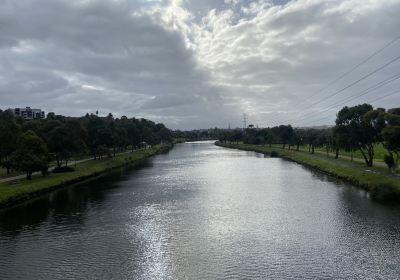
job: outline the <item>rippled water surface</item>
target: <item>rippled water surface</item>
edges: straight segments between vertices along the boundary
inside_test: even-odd
[[[398,207],[381,205],[371,201],[365,193],[294,163],[278,159],[267,158],[256,153],[220,148],[209,142],[180,144],[167,154],[156,156],[140,168],[105,177],[87,184],[58,191],[26,205],[0,213],[0,279],[333,279],[400,279],[400,211]]]

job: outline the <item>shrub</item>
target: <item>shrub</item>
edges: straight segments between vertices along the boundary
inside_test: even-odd
[[[381,201],[400,201],[400,193],[399,189],[398,189],[392,185],[388,184],[382,184],[382,185],[375,187],[371,192],[371,197],[376,200]]]
[[[396,167],[396,162],[394,158],[392,153],[388,154],[390,155],[385,154],[384,157],[384,161],[388,167],[390,172],[391,171]]]
[[[270,156],[270,157],[275,158],[279,156],[279,153],[276,151],[271,151]]]
[[[68,166],[61,166],[63,167],[58,167],[53,170],[52,172],[55,173],[60,173],[73,172],[76,170],[72,167]]]

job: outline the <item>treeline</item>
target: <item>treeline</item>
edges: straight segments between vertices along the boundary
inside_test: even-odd
[[[222,132],[226,130],[217,128],[212,128],[210,129],[201,129],[186,131],[176,130],[172,132],[173,138],[179,140],[181,139],[185,141],[192,141],[209,140],[213,140],[218,139]]]
[[[282,125],[270,128],[257,129],[253,128],[220,131],[219,141],[224,142],[243,142],[246,144],[265,145],[280,144],[284,148],[299,150],[299,146],[306,145],[310,153],[314,153],[315,148],[324,148],[328,154],[333,152],[336,159],[337,159],[341,150],[353,153],[358,150],[361,154],[367,166],[373,166],[375,148],[378,143],[382,143],[387,150],[387,154],[384,159],[390,169],[396,168],[399,162],[400,150],[400,108],[396,108],[387,110],[380,108],[374,109],[369,103],[355,106],[342,108],[337,114],[335,126],[327,128],[294,128],[290,125]]]
[[[67,167],[69,160],[74,156],[81,155],[91,155],[96,159],[105,156],[110,157],[118,152],[126,151],[128,149],[135,149],[141,146],[154,145],[163,142],[172,142],[171,131],[161,123],[157,124],[149,120],[123,117],[115,119],[111,113],[106,117],[102,117],[92,114],[77,118],[58,115],[50,112],[46,119],[26,120],[15,116],[11,110],[0,111],[0,165],[6,169],[8,174],[14,170],[27,173],[27,179],[31,179],[33,172],[40,171],[45,174],[51,161],[55,161],[57,165],[56,170],[61,171]]]

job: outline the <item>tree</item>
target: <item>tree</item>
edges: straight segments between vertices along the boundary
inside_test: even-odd
[[[110,157],[111,157],[110,150],[114,145],[114,141],[115,139],[112,132],[108,127],[104,127],[98,131],[98,141],[99,147],[98,151],[100,155],[102,155],[106,154]]]
[[[56,118],[56,116],[54,112],[49,112],[47,115],[47,119],[52,120]]]
[[[7,168],[7,174],[9,174],[12,167],[11,157],[12,153],[17,149],[17,143],[16,143],[20,133],[20,128],[15,119],[14,114],[9,110],[5,111],[0,113],[0,162],[3,168]]]
[[[163,124],[162,127],[159,129],[158,133],[160,138],[162,142],[171,142],[172,140],[171,134],[169,129],[167,129]]]
[[[132,119],[126,126],[128,140],[131,146],[132,146],[132,151],[136,145],[137,147],[141,141],[140,133]]]
[[[278,134],[283,146],[282,148],[285,149],[286,144],[289,143],[290,143],[291,139],[292,138],[294,133],[291,125],[280,125],[278,129],[279,133],[280,134]]]
[[[9,173],[13,166],[16,158],[19,162],[14,166],[21,166],[21,154],[17,157],[15,152],[17,149],[21,152],[17,139],[20,138],[21,132],[30,134],[34,133],[36,137],[45,140],[50,152],[55,158],[59,168],[63,164],[67,165],[71,156],[82,153],[88,148],[95,159],[99,156],[106,154],[109,155],[112,148],[115,154],[117,150],[122,151],[130,144],[134,147],[139,145],[142,140],[152,145],[162,142],[168,142],[172,141],[172,132],[161,123],[157,124],[147,119],[137,119],[133,118],[129,119],[124,116],[119,119],[110,114],[106,117],[100,117],[93,114],[78,118],[71,117],[67,117],[53,113],[49,113],[47,119],[25,120],[19,117],[14,117],[13,112],[9,110],[4,112],[0,110],[0,163]],[[193,135],[197,138],[201,133],[202,137],[208,138],[212,130],[201,131]],[[13,163],[10,158],[14,159]]]
[[[316,129],[308,129],[305,131],[305,135],[304,139],[306,144],[307,142],[309,151],[309,153],[310,151],[313,155],[315,150],[315,145],[318,137],[318,133],[317,133]]]
[[[329,144],[330,130],[324,129],[318,129],[320,130],[316,130],[317,134],[317,137],[315,142],[315,146],[321,148],[325,147],[327,155],[328,157],[329,155]]]
[[[18,149],[13,153],[12,160],[15,168],[26,173],[28,181],[32,179],[32,174],[37,171],[43,171],[47,170],[48,166],[48,153],[47,148],[45,142],[32,131],[29,131],[22,134],[19,138],[17,142]]]
[[[257,131],[251,128],[248,128],[244,130],[243,140],[244,144],[260,144],[258,143],[257,142]]]
[[[303,144],[304,134],[303,130],[297,129],[295,129],[290,143],[292,145],[296,145],[296,151],[299,151],[299,146]]]
[[[121,152],[122,151],[125,150],[129,143],[128,134],[125,128],[123,127],[117,127],[116,132],[116,142],[117,146]]]
[[[151,145],[155,144],[155,138],[154,134],[150,128],[148,127],[144,127],[142,133],[142,137],[143,141]]]
[[[101,131],[105,128],[105,124],[103,120],[99,117],[95,115],[91,115],[87,117],[86,118],[86,127],[88,135],[88,139],[87,143],[88,147],[89,148],[91,153],[94,157],[94,159],[96,159],[98,154],[99,154],[99,148],[102,143],[101,142],[101,134],[100,136]]]
[[[389,109],[385,116],[385,119],[388,125],[383,129],[382,134],[385,148],[387,149],[394,160],[394,167],[398,165],[399,161],[400,153],[400,108]],[[394,159],[393,154],[397,157]]]
[[[69,121],[61,125],[52,129],[48,135],[47,140],[50,152],[54,153],[57,162],[57,166],[60,168],[63,161],[67,167],[70,158],[73,154],[77,154],[83,152],[86,146],[85,143],[86,135],[87,135],[85,130],[79,122],[75,121]]]
[[[385,115],[384,109],[378,109],[374,110],[372,106],[368,104],[364,104],[351,107],[344,107],[338,112],[336,122],[337,131],[342,133],[342,137],[349,137],[360,151],[364,159],[367,166],[373,166],[374,150],[375,144],[381,140],[381,132],[385,125],[384,115]]]
[[[270,147],[277,141],[277,137],[275,133],[270,129],[269,128],[265,136],[266,140],[265,141]]]

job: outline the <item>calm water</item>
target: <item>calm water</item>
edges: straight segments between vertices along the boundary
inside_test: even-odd
[[[279,159],[264,158],[261,154],[220,148],[210,143],[179,144],[168,154],[158,156],[148,161],[141,169],[126,171],[77,187],[61,190],[31,203],[0,214],[0,279],[317,279],[400,279],[400,208],[375,204],[362,192],[296,164]]]

